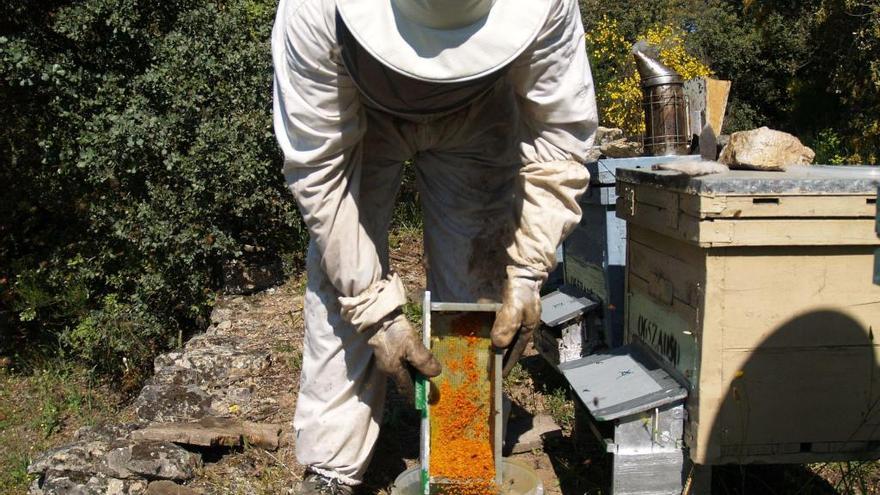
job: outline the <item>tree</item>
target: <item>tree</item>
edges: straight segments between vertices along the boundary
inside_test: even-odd
[[[271,126],[271,65],[269,39],[275,3],[267,0],[198,1],[194,0],[27,0],[0,5],[0,100],[6,124],[0,130],[0,178],[7,187],[0,199],[0,312],[7,320],[6,335],[0,336],[0,352],[15,352],[23,338],[47,337],[50,344],[110,371],[145,369],[154,354],[204,319],[219,285],[222,263],[243,255],[246,244],[271,253],[302,249],[306,233],[280,174],[281,163]]]

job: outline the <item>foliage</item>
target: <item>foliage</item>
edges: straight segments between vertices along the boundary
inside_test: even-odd
[[[269,38],[275,3],[267,0],[198,1],[194,0],[27,0],[0,5],[0,98],[5,124],[0,131],[0,179],[7,185],[0,202],[0,318],[7,320],[6,330],[0,329],[0,354],[33,346],[37,337],[106,371],[135,373],[146,367],[155,352],[172,345],[179,334],[203,320],[221,283],[223,262],[253,251],[276,253],[302,247],[305,232],[279,172],[281,164],[271,127],[271,66]]]
[[[602,114],[601,119],[604,124],[621,128],[630,135],[642,134],[645,128],[640,81],[631,52],[631,47],[636,39],[627,39],[621,32],[619,22],[604,15],[593,29],[586,34],[587,45],[593,63],[602,74],[597,79],[597,103]],[[712,71],[699,60],[688,53],[685,47],[686,32],[681,29],[666,25],[649,27],[645,33],[639,37],[658,49],[661,61],[687,79],[710,76]]]
[[[734,81],[723,132],[728,133],[764,125],[796,134],[810,145],[827,147],[832,141],[821,142],[824,131],[831,129],[839,138],[829,157],[842,156],[848,163],[878,163],[880,154],[880,0],[808,0],[800,2],[775,2],[768,0],[622,0],[615,2],[600,0],[580,0],[581,12],[588,38],[599,36],[604,24],[612,26],[619,40],[635,40],[653,26],[666,26],[683,32],[685,50],[710,68],[716,77]],[[600,91],[614,78],[623,87],[625,74],[605,69],[607,55],[594,54],[591,50],[600,102],[606,106]]]
[[[44,359],[38,362],[23,363],[30,373],[20,373],[18,369],[10,370],[0,365],[0,446],[0,492],[5,494],[26,493],[32,478],[27,472],[27,467],[35,454],[69,440],[74,431],[83,426],[90,426],[109,421],[117,412],[121,396],[111,391],[106,382],[98,378],[88,369],[67,363]]]
[[[878,163],[880,159],[880,0],[809,0],[790,4],[757,0],[746,1],[746,13],[761,26],[773,15],[796,20],[801,27],[809,47],[794,72],[790,91],[793,102],[792,127],[820,143],[829,127],[840,135],[841,153],[847,163]]]
[[[847,160],[847,154],[839,134],[831,129],[826,129],[819,132],[817,136],[812,143],[813,148],[816,154],[815,159],[815,163],[836,165],[845,164]],[[843,149],[843,154],[840,153]]]

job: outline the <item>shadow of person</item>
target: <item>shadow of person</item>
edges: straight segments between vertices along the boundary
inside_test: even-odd
[[[420,415],[407,398],[399,393],[393,380],[389,379],[386,385],[387,393],[386,403],[381,421],[382,425],[374,454],[365,475],[364,481],[357,493],[375,493],[388,492],[397,477],[408,468],[418,464],[420,439]]]
[[[710,464],[731,464],[735,467],[718,467],[713,471],[712,493],[726,494],[839,493],[834,487],[804,466],[769,466],[765,463],[808,463],[880,458],[880,352],[871,326],[866,327],[844,312],[829,309],[809,312],[798,316],[779,326],[755,348],[726,348],[723,352],[723,381],[728,387],[711,427],[707,454]]]

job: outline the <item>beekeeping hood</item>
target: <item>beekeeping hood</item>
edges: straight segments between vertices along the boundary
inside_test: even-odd
[[[533,42],[547,16],[550,0],[336,0],[338,12],[357,42],[374,57],[393,70],[411,78],[434,82],[454,82],[472,80],[488,74],[510,63]]]

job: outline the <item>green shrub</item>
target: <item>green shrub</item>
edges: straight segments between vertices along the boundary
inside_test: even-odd
[[[20,352],[40,341],[110,372],[143,369],[155,353],[172,345],[180,331],[188,331],[205,318],[221,282],[222,262],[245,255],[244,245],[257,246],[269,253],[301,252],[307,235],[280,174],[281,160],[271,128],[271,63],[269,39],[276,2],[265,0],[198,1],[194,0],[24,0],[0,4],[0,103],[5,124],[0,129],[0,178],[5,189],[0,198],[0,318],[1,353]]]

